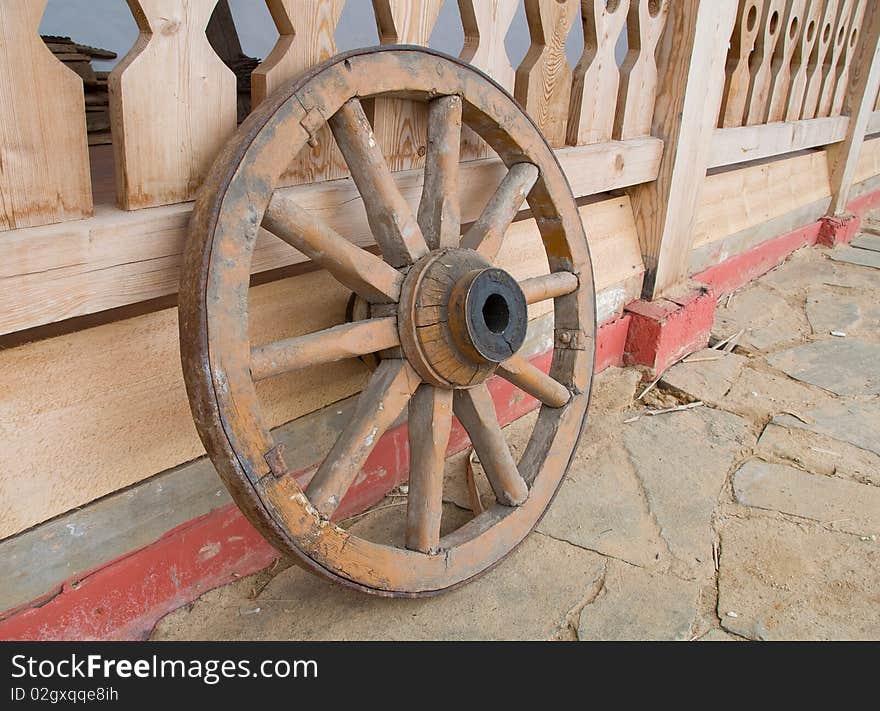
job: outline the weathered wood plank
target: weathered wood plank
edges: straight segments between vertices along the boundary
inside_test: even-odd
[[[426,149],[427,113],[424,104],[398,99],[377,98],[366,108],[385,158],[392,171],[400,171],[423,166]],[[402,44],[427,46],[442,5],[442,0],[372,0],[381,44]]]
[[[844,140],[849,122],[848,115],[789,122],[779,122],[734,128],[716,129],[714,133],[708,167],[712,168],[765,158],[814,147],[830,145]]]
[[[830,59],[829,54],[834,38],[834,30],[839,8],[839,0],[825,0],[823,6],[817,41],[810,56],[808,71],[807,86],[801,111],[800,118],[805,119],[815,118],[817,115],[826,63]]]
[[[187,4],[169,0],[127,0],[140,30],[139,40],[109,76],[111,119],[116,166],[117,195],[120,206],[131,210],[192,200],[224,142],[236,128],[237,114],[236,77],[217,55],[207,40],[205,30],[217,0],[191,0]]]
[[[731,42],[731,47],[726,64],[726,85],[722,101],[720,126],[724,128],[743,126],[751,80],[750,60],[761,27],[759,23],[765,0],[739,0],[739,6]]]
[[[458,0],[464,34],[464,40],[460,58],[484,72],[512,94],[514,90],[515,78],[515,70],[511,64],[505,46],[505,40],[519,4],[519,0]],[[482,139],[473,131],[464,126],[462,134],[461,160],[470,160],[489,157],[495,154]]]
[[[765,121],[772,81],[772,63],[777,43],[780,37],[785,0],[765,0],[755,49],[750,61],[751,83],[746,108],[745,125],[762,124]]]
[[[772,76],[766,120],[768,123],[780,121],[784,118],[787,107],[787,102],[792,82],[792,61],[805,27],[804,6],[805,0],[788,0],[784,20],[781,31],[781,37],[777,45],[772,64]]]
[[[564,146],[572,83],[572,71],[565,54],[565,44],[576,15],[578,3],[573,0],[562,2],[555,0],[524,0],[531,41],[530,48],[516,72],[514,96],[530,115],[553,147]]]
[[[617,41],[626,23],[630,0],[615,0],[609,3],[604,0],[582,0],[581,12],[584,35],[584,47],[582,55],[574,69],[568,117],[567,140],[568,145],[580,145],[611,140],[613,132],[620,80],[615,53]],[[633,87],[634,93],[639,89]]]
[[[833,103],[838,77],[838,66],[845,51],[847,40],[847,34],[849,23],[855,4],[855,0],[841,0],[834,26],[834,32],[829,53],[826,57],[826,63],[823,69],[821,91],[819,96],[816,115],[821,117],[831,115]]]
[[[47,0],[9,0],[0,4],[0,156],[0,231],[81,219],[92,215],[92,200],[82,79],[52,56],[39,34],[39,27]]]
[[[266,0],[274,22],[279,31],[279,39],[267,57],[251,74],[252,104],[254,108],[280,85],[337,53],[334,35],[345,0]],[[328,127],[324,126],[314,135],[314,145],[307,145],[293,161],[281,180],[281,185],[293,185],[337,178],[347,175],[347,169]]]
[[[800,119],[808,84],[810,67],[809,62],[820,34],[823,5],[822,0],[806,0],[806,5],[804,11],[805,26],[796,47],[791,66],[792,74],[791,86],[784,117],[786,121],[795,121]]]
[[[656,48],[665,27],[669,6],[669,0],[631,0],[626,26],[629,49],[620,70],[620,81],[613,137],[618,140],[650,135],[656,99],[658,79],[656,60]]]
[[[0,333],[7,333],[177,293],[179,269],[192,204],[181,204],[130,213],[103,205],[94,218],[51,226],[14,230],[0,239],[0,298],[5,306],[0,313]],[[646,138],[559,150],[557,154],[576,196],[580,197],[655,179],[662,151],[662,140]],[[373,243],[359,195],[350,178],[326,183],[299,186],[283,191],[305,209],[313,212],[357,245],[367,246]],[[467,162],[460,166],[460,199],[462,221],[474,221],[507,169],[498,159]],[[251,270],[256,273],[304,262],[304,255],[266,233],[260,233],[255,250]],[[395,173],[395,182],[414,210],[420,201],[424,177],[422,169]]]

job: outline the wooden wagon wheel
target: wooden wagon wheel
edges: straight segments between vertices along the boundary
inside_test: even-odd
[[[387,596],[428,596],[460,584],[492,567],[533,529],[553,498],[573,454],[586,417],[594,358],[595,314],[591,265],[583,228],[572,193],[549,145],[509,94],[474,68],[423,48],[397,47],[356,51],[338,56],[277,91],[249,117],[216,161],[195,207],[180,294],[182,361],[194,418],[204,445],[240,508],[271,543],[314,571],[364,591]],[[378,362],[349,422],[303,492],[289,473],[260,410],[254,382],[291,370],[374,353]],[[355,294],[364,318],[305,336],[252,347],[248,335],[247,296],[252,252],[260,225],[300,250]],[[406,548],[361,539],[333,523],[333,514],[381,435],[403,411],[408,411],[411,455]],[[381,257],[355,246],[274,186],[292,158],[328,121],[362,198]],[[429,119],[424,191],[416,214],[398,191],[363,111],[360,98],[389,96],[427,102]],[[450,534],[439,537],[443,470],[453,411],[469,434],[495,494],[496,503]],[[458,201],[459,140],[462,122],[476,131],[499,155],[509,170],[480,217],[461,235]],[[526,198],[542,237],[551,273],[519,283],[492,264],[508,227]],[[517,465],[499,426],[486,378],[497,373],[543,402],[529,443]],[[527,303],[553,298],[554,302],[554,352],[549,377],[517,354],[525,336]]]

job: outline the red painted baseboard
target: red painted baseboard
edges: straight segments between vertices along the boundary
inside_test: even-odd
[[[110,562],[0,620],[0,639],[21,640],[144,639],[161,617],[207,591],[263,569],[279,555],[247,521],[234,505],[228,505],[176,528],[152,544]],[[409,451],[406,425],[388,431],[367,461],[360,479],[343,501],[338,514],[343,518],[367,509],[407,477]],[[501,423],[506,425],[537,407],[537,401],[498,377],[488,382]],[[596,371],[622,364],[624,342],[629,322],[626,316],[599,327],[597,342]],[[448,453],[460,452],[469,444],[463,429],[455,422]],[[548,352],[531,360],[539,367],[548,371],[552,354]],[[306,471],[296,478],[306,478]]]
[[[849,241],[857,230],[862,216],[868,211],[880,206],[880,189],[861,196],[849,202],[847,209],[850,214],[856,216],[856,221],[845,220],[839,229],[840,235],[823,237],[823,226],[827,227],[827,222],[824,218],[796,230],[764,242],[754,248],[733,257],[694,276],[694,280],[705,284],[718,296],[731,292],[757,278],[783,262],[790,254],[804,246],[814,246],[820,243],[820,239],[825,239],[826,246]]]
[[[762,275],[782,262],[793,252],[802,247],[816,244],[819,236],[821,222],[816,222],[789,233],[764,242],[752,249],[709,268],[693,277],[697,281],[707,285],[717,297],[733,291]]]

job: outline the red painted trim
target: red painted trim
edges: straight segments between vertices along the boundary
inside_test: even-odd
[[[770,270],[786,259],[791,253],[804,246],[817,244],[821,223],[817,221],[787,234],[766,241],[748,251],[730,258],[719,264],[711,267],[693,277],[696,281],[706,284],[718,296],[734,291]]]
[[[161,616],[193,600],[206,591],[266,568],[278,555],[232,503],[178,527],[150,545],[115,560],[14,612],[0,622],[0,639],[13,640],[144,639]],[[409,454],[406,425],[387,432],[366,463],[362,474],[339,508],[340,518],[359,513],[383,498],[390,489],[406,480]],[[506,425],[535,408],[538,402],[499,377],[488,382],[501,422]],[[598,328],[596,371],[622,363],[624,343],[629,320],[626,316]],[[448,454],[461,451],[469,444],[463,428],[455,421]],[[550,367],[552,353],[548,352],[531,360],[546,372]],[[297,474],[297,480],[308,479],[309,471]]]
[[[693,277],[696,281],[706,284],[718,296],[731,292],[759,277],[784,261],[791,253],[804,246],[814,246],[819,243],[821,230],[826,223],[822,217],[820,220],[788,233],[764,242],[752,249],[709,268]],[[860,218],[866,212],[880,206],[880,189],[854,199],[848,204],[847,210]],[[846,221],[839,238],[832,239],[835,243],[849,241],[858,227],[858,221]]]
[[[595,365],[594,369],[597,374],[609,367],[619,367],[623,365],[625,345],[631,321],[631,316],[625,313],[619,318],[606,322],[600,326],[597,337]]]
[[[850,201],[847,206],[848,211],[857,215],[862,216],[867,212],[880,206],[880,190],[872,191]]]
[[[228,505],[173,530],[153,544],[115,561],[79,581],[66,584],[56,595],[40,606],[25,610],[0,622],[0,638],[7,640],[26,640],[135,639],[144,638],[158,619],[210,589],[234,581],[237,574],[245,575],[267,567],[278,555],[244,518],[235,505]]]

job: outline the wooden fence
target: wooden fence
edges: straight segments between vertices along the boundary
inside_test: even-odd
[[[511,91],[551,141],[582,209],[597,274],[600,320],[614,317],[633,298],[667,295],[690,276],[695,248],[740,228],[702,199],[732,185],[757,170],[787,181],[781,164],[753,163],[791,153],[799,170],[826,170],[828,174],[815,199],[831,197],[830,212],[843,212],[851,188],[878,154],[864,151],[866,135],[880,131],[879,7],[862,0],[457,0],[465,41],[460,55]],[[76,378],[119,378],[88,391],[89,416],[71,408],[69,425],[54,447],[82,464],[80,490],[21,515],[1,507],[7,534],[202,453],[191,428],[174,352],[173,303],[192,199],[213,159],[236,126],[236,79],[205,38],[205,28],[218,0],[127,0],[140,30],[139,40],[110,76],[114,188],[110,200],[98,184],[106,176],[97,151],[88,152],[82,82],[52,57],[37,33],[46,0],[1,0],[0,13],[0,334],[25,334],[76,317],[94,317],[77,328],[113,320],[102,312],[123,307],[153,313],[149,324],[120,321],[136,311],[116,312],[115,333],[68,332],[63,350],[53,337],[0,359],[0,368],[36,389],[1,403],[17,430],[6,453],[24,471],[44,471],[56,454],[33,450],[48,423],[28,414],[39,391],[64,391],[76,362]],[[334,35],[345,0],[265,0],[278,31],[277,43],[251,77],[254,106],[279,84],[336,53]],[[363,246],[372,240],[332,136],[325,130],[308,152],[293,158],[284,182],[304,209],[322,210],[333,227]],[[403,195],[417,205],[423,179],[425,118],[419,106],[384,98],[373,102],[371,121]],[[372,0],[381,42],[428,45],[444,0]],[[296,411],[273,405],[278,424],[357,391],[359,378],[339,370],[333,378],[285,386],[299,397]],[[465,132],[461,184],[468,187],[496,184],[504,168],[475,134]],[[120,361],[150,353],[163,362],[152,382],[165,391],[120,393],[145,377],[142,365],[109,374],[94,357],[104,349]],[[254,254],[253,271],[266,273],[305,260],[285,244],[262,234]],[[256,330],[284,320],[274,300],[291,294],[283,272],[254,297]],[[530,219],[515,223],[508,258],[527,277],[542,257],[528,246],[538,230]],[[512,67],[503,40],[523,5],[531,43],[520,66]],[[321,313],[320,275],[299,276],[304,313]],[[566,60],[566,43],[577,22],[583,23],[583,48],[574,66]],[[116,466],[121,438],[132,442],[134,454],[101,484],[92,473]],[[106,433],[127,417],[149,422],[114,441]],[[482,193],[462,200],[462,222],[476,218]],[[46,362],[66,361],[46,379]],[[622,33],[626,39],[625,57],[614,54]],[[721,171],[750,162],[742,171]]]

